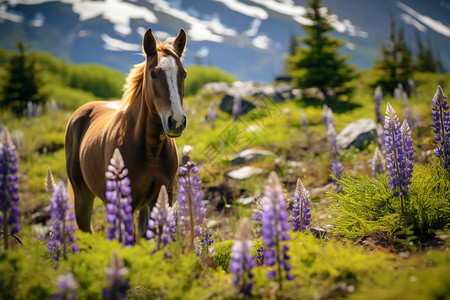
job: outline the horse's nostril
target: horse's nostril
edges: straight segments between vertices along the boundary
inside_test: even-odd
[[[185,129],[186,127],[186,116],[183,116],[182,128]]]
[[[169,116],[168,121],[168,126],[169,130],[174,130],[176,126],[176,123],[172,116]]]

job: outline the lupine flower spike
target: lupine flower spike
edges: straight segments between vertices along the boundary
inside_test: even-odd
[[[275,266],[275,269],[273,269],[267,273],[267,276],[270,280],[276,276],[281,290],[282,287],[283,273],[286,279],[292,280],[294,275],[290,274],[291,267],[288,263],[289,257],[287,253],[289,249],[289,246],[282,242],[290,240],[290,235],[286,232],[290,230],[288,222],[288,214],[286,208],[286,201],[284,197],[283,190],[276,174],[277,173],[272,172],[269,177],[262,199],[263,205],[262,209],[263,213],[262,221],[263,225],[262,231],[262,235],[266,248],[264,255],[266,259],[266,264],[270,266]]]
[[[204,219],[203,224],[198,226],[194,227],[195,240],[194,241],[194,251],[198,258],[199,257],[203,266],[208,266],[215,267],[215,247],[210,245],[215,241],[212,237],[212,233],[209,227],[207,226],[206,219]]]
[[[53,175],[50,169],[51,168],[48,168],[45,179],[45,182],[46,192],[50,194],[54,194],[53,193],[56,187],[56,184],[54,180]]]
[[[131,202],[132,204],[130,181],[128,177],[128,170],[125,166],[124,162],[119,150],[116,148],[112,157],[106,173],[106,193],[107,205],[106,205],[107,221],[112,225],[107,228],[108,236],[107,235],[108,240],[117,239],[118,241],[126,246],[132,245],[133,241],[133,231],[134,227],[132,209]]]
[[[18,173],[17,156],[17,150],[11,139],[10,135],[6,127],[5,127],[1,133],[0,138],[0,221],[3,237],[5,250],[9,248],[9,243],[8,236],[10,235],[20,241],[15,235],[19,232],[20,228],[19,223],[19,203],[18,182],[17,171]]]
[[[328,131],[328,128],[329,124],[332,124],[335,128],[336,126],[333,113],[331,109],[325,104],[323,107],[324,112],[323,113],[323,120],[326,128]]]
[[[381,124],[382,120],[382,116],[380,112],[380,108],[381,102],[383,98],[383,94],[381,86],[377,86],[374,92],[375,108],[375,112],[376,120],[377,124]]]
[[[233,275],[232,279],[233,285],[238,293],[246,296],[250,295],[253,284],[252,280],[253,276],[252,269],[256,266],[253,257],[249,253],[253,246],[253,242],[250,238],[250,224],[248,219],[244,218],[239,224],[236,235],[236,238],[232,247],[231,252],[230,270]]]
[[[126,268],[122,259],[117,252],[113,252],[109,266],[105,268],[105,272],[107,276],[107,287],[103,288],[102,293],[103,299],[118,300],[125,300],[127,292],[130,287],[128,281],[125,277],[129,272],[128,268]]]
[[[386,166],[388,170],[388,178],[390,185],[389,187],[394,191],[394,197],[400,197],[401,202],[402,214],[404,211],[404,205],[403,200],[404,196],[407,196],[411,182],[413,162],[412,163],[413,153],[411,132],[406,121],[400,127],[400,121],[395,111],[388,102],[385,119],[385,144],[387,157],[386,158]]]
[[[151,212],[150,217],[148,224],[148,229],[146,235],[148,239],[155,239],[157,244],[157,249],[160,249],[164,244],[168,244],[175,239],[176,227],[176,221],[175,214],[173,208],[169,206],[169,201],[167,191],[165,185],[161,186],[161,187],[157,201]]]
[[[374,157],[373,155],[372,162],[372,170],[373,178],[376,179],[378,175],[383,174],[384,172],[384,165],[382,155],[378,147],[375,150]]]
[[[75,300],[77,297],[77,290],[79,286],[73,275],[74,274],[70,272],[68,273],[62,274],[58,276],[58,291],[57,293],[52,295],[52,300]]]
[[[293,210],[292,225],[293,223],[293,231],[303,231],[309,228],[311,216],[310,212],[311,208],[310,194],[308,190],[306,190],[300,178],[298,178],[295,191],[294,193]]]
[[[328,125],[327,134],[328,148],[329,156],[331,160],[336,160],[339,154],[337,142],[337,135],[335,127],[333,124],[329,123]]]
[[[199,170],[197,166],[193,162],[189,160],[184,165],[179,167],[179,177],[177,209],[178,220],[182,225],[184,230],[190,237],[190,244],[187,251],[188,254],[194,247],[194,242],[195,236],[194,227],[202,224],[205,216],[205,212],[202,188],[202,184],[199,178],[196,174]]]
[[[54,222],[52,226],[51,235],[51,240],[47,245],[48,250],[53,254],[52,258],[57,261],[61,258],[65,259],[68,251],[69,244],[72,244],[72,252],[79,253],[79,247],[75,244],[76,238],[74,234],[75,228],[74,220],[75,218],[73,212],[71,212],[72,206],[69,202],[69,197],[65,186],[63,182],[59,182],[54,191],[52,199],[50,200],[51,216]]]
[[[300,121],[301,121],[302,128],[304,131],[308,140],[310,140],[310,134],[308,130],[308,120],[305,112],[303,108],[302,108],[300,113],[301,117]]]
[[[436,149],[436,155],[440,160],[443,167],[450,170],[450,114],[449,105],[446,97],[441,87],[439,85],[433,99],[432,112],[434,132],[436,135],[434,136],[435,140],[439,142],[439,145]]]
[[[343,166],[338,160],[334,160],[331,166],[331,171],[334,176],[336,179],[333,178],[332,181],[338,184],[337,180],[342,179],[345,170]]]
[[[239,96],[235,96],[233,100],[233,104],[232,111],[233,117],[235,121],[238,119],[241,114],[242,108],[242,101],[240,97]]]

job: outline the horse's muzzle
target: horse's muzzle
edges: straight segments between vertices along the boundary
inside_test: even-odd
[[[166,132],[169,137],[179,137],[182,133],[183,131],[186,127],[186,116],[184,116],[183,115],[181,125],[180,123],[178,127],[177,124],[177,122],[175,120],[172,116],[169,116],[167,120],[167,130]]]

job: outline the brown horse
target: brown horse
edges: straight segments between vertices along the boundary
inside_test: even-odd
[[[143,47],[145,62],[135,65],[128,76],[122,101],[96,101],[85,104],[76,110],[68,122],[65,138],[66,164],[68,176],[73,192],[76,221],[80,229],[87,232],[91,231],[91,218],[94,196],[98,197],[106,203],[106,185],[105,172],[116,147],[120,150],[131,181],[133,211],[139,210],[139,237],[146,231],[150,208],[155,204],[161,186],[165,185],[169,192],[169,200],[172,201],[172,193],[179,164],[177,150],[174,138],[180,136],[186,125],[186,117],[183,110],[184,84],[186,73],[181,61],[186,43],[186,33],[182,28],[172,44],[166,42],[157,44],[151,30],[149,28],[143,37]]]

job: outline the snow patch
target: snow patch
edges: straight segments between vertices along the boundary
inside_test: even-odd
[[[104,45],[104,49],[112,51],[140,51],[142,46],[138,44],[128,43],[118,39],[115,39],[106,34],[102,34],[101,37],[105,44]]]
[[[403,3],[399,1],[398,0],[397,5],[398,7],[410,15],[418,20],[418,21],[427,26],[436,32],[448,37],[450,37],[450,28],[439,21],[435,20],[430,17],[421,14],[414,10],[410,7]]]
[[[248,16],[251,17],[264,20],[268,18],[268,13],[263,9],[259,7],[255,6],[248,5],[237,0],[212,0],[218,2],[219,2],[223,4],[231,10],[233,10],[237,12]]]

